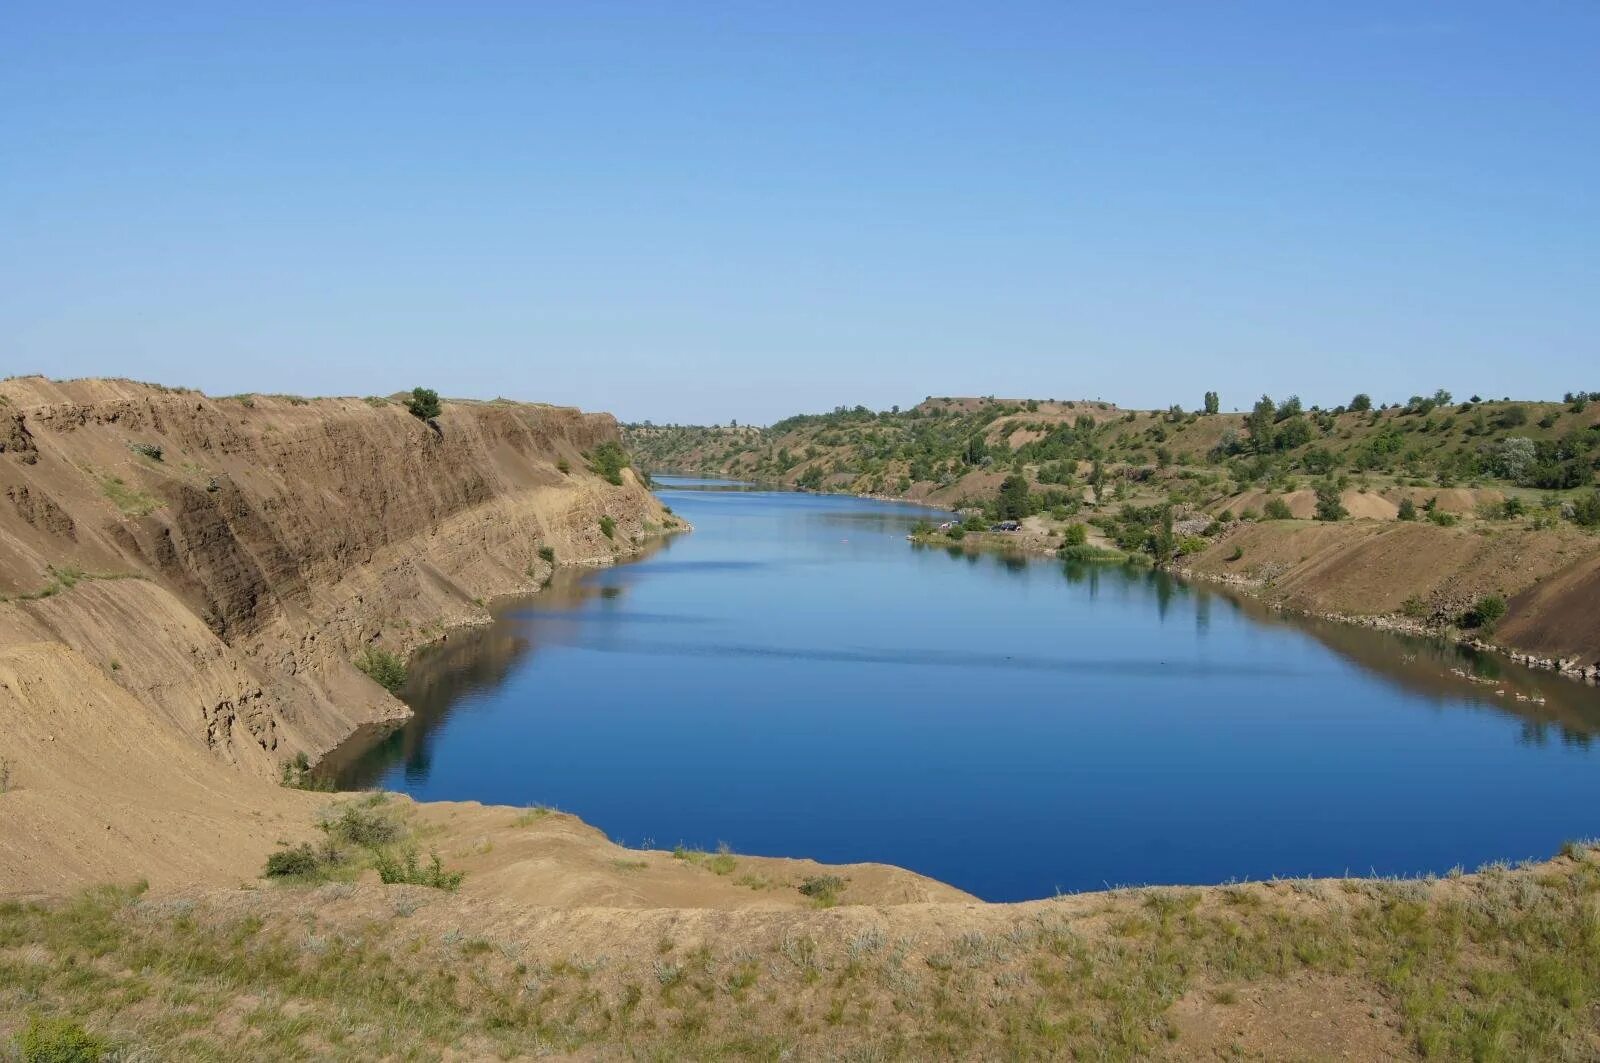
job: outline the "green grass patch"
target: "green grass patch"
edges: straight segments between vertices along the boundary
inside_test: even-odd
[[[143,517],[164,504],[152,494],[129,485],[119,476],[109,475],[101,478],[102,492],[125,516]]]

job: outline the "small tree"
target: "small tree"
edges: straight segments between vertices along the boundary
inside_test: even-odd
[[[1269,396],[1263,395],[1246,418],[1245,425],[1255,452],[1262,453],[1271,449],[1273,441],[1272,426],[1275,420],[1276,405]]]
[[[1372,401],[1369,395],[1365,393],[1359,393],[1354,396],[1349,405],[1349,410],[1353,412],[1362,413],[1370,411],[1372,407]]]
[[[1317,487],[1316,519],[1320,521],[1337,521],[1347,516],[1348,512],[1343,505],[1337,485],[1328,481]]]
[[[1220,401],[1219,394],[1214,391],[1206,391],[1204,397],[1204,410],[1206,414],[1215,414],[1219,412],[1220,408]]]
[[[406,403],[408,411],[414,416],[429,422],[439,416],[442,411],[442,406],[437,392],[432,389],[417,387],[412,390],[411,398]]]
[[[1292,518],[1292,513],[1286,502],[1280,497],[1275,497],[1268,500],[1263,507],[1263,517],[1267,520],[1286,520]]]
[[[1397,519],[1404,521],[1415,521],[1417,518],[1417,508],[1412,500],[1408,497],[1403,499],[1400,503],[1398,508]]]
[[[1005,479],[1000,487],[997,509],[999,518],[1003,520],[1019,520],[1027,516],[1029,511],[1029,488],[1027,480],[1023,476],[1014,474]]]

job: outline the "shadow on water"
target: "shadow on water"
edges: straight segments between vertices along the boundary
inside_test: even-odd
[[[492,608],[490,624],[458,629],[436,642],[419,649],[408,662],[406,682],[397,695],[413,712],[412,718],[396,728],[386,727],[359,730],[321,760],[313,776],[334,781],[343,789],[363,789],[375,784],[398,763],[408,779],[425,778],[430,766],[432,740],[454,713],[469,708],[474,698],[500,689],[523,661],[545,644],[562,642],[560,627],[573,621],[578,611],[589,602],[620,600],[624,587],[601,580],[618,569],[559,569],[536,597],[511,599]],[[692,624],[704,619],[686,615],[612,612],[607,621],[646,624]],[[643,557],[655,557],[669,550],[674,539],[652,542]]]

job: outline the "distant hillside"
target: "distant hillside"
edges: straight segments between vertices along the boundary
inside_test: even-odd
[[[1126,411],[1105,402],[933,397],[911,409],[875,412],[860,406],[784,419],[769,428],[627,425],[624,439],[642,464],[651,469],[732,476],[807,488],[904,497],[949,505],[991,500],[1008,474],[1019,474],[1045,496],[1064,491],[1081,494],[1094,478],[1110,493],[1171,496],[1172,501],[1205,507],[1255,489],[1288,493],[1304,488],[1306,479],[1336,477],[1372,487],[1453,488],[1477,486],[1563,492],[1592,487],[1600,465],[1600,403],[1587,394],[1568,395],[1562,402],[1463,401],[1441,393],[1400,404],[1374,407],[1363,396],[1336,409],[1303,408],[1298,399],[1264,400],[1248,414],[1180,410]]]

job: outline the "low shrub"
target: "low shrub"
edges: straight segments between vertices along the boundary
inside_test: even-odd
[[[326,812],[318,825],[332,839],[365,848],[376,848],[399,841],[405,830],[384,806],[386,801],[385,795],[378,794],[363,800],[346,802]]]
[[[161,447],[153,444],[141,442],[133,442],[128,445],[130,450],[151,460],[157,462],[163,461],[163,451]]]
[[[1403,521],[1413,521],[1417,520],[1417,508],[1413,500],[1408,497],[1403,499],[1398,506],[1397,519]]]
[[[1461,614],[1459,621],[1461,627],[1489,631],[1505,614],[1508,608],[1503,598],[1496,595],[1484,595],[1473,606]]]
[[[1600,527],[1600,488],[1574,500],[1572,507],[1572,518],[1578,525],[1589,528]]]
[[[363,656],[354,662],[359,669],[391,693],[397,693],[403,686],[407,677],[405,663],[397,654],[375,647],[368,647]]]
[[[281,770],[281,784],[286,787],[304,790],[331,792],[334,788],[331,780],[312,777],[310,763],[306,753],[300,752],[292,761],[284,763]]]
[[[603,515],[599,520],[599,529],[604,536],[609,539],[613,539],[615,535],[616,525],[615,520],[608,515]]]
[[[1292,513],[1288,505],[1282,498],[1274,497],[1266,502],[1263,509],[1263,517],[1267,520],[1283,520],[1292,519]]]
[[[612,441],[606,441],[597,446],[590,456],[591,465],[594,471],[609,483],[620,486],[622,483],[621,470],[629,465],[629,457],[620,445]]]
[[[32,1016],[18,1039],[21,1063],[97,1063],[111,1056],[115,1050],[113,1043],[88,1031],[78,1022],[66,1017],[44,1018]]]
[[[832,907],[838,903],[839,895],[843,890],[845,885],[844,879],[836,875],[819,875],[805,878],[798,887],[798,891],[823,907]]]
[[[553,547],[545,546],[538,549],[538,557],[546,563],[553,566],[556,562],[556,554]]]
[[[282,848],[268,855],[264,873],[267,878],[295,878],[308,880],[320,877],[331,864],[326,852],[319,851],[306,842],[296,846]]]
[[[386,884],[409,884],[450,891],[456,891],[464,877],[464,871],[444,869],[438,853],[432,853],[429,864],[425,866],[421,865],[416,850],[408,848],[399,858],[388,852],[381,852],[376,855],[374,865],[382,882]]]

